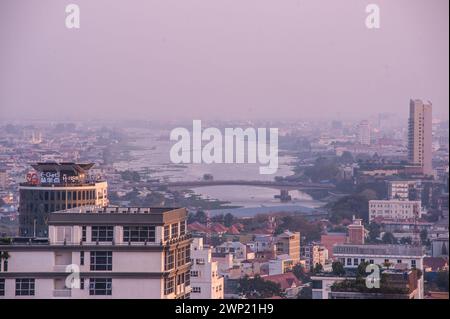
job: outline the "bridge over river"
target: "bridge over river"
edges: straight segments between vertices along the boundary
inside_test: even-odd
[[[288,182],[284,181],[262,181],[240,180],[200,180],[198,181],[187,181],[165,182],[156,182],[146,183],[142,186],[158,187],[164,186],[170,189],[185,189],[202,187],[217,186],[224,186],[228,185],[233,186],[248,186],[265,187],[274,189],[293,190],[298,190],[302,191],[309,190],[331,190],[335,189],[335,185],[331,184],[319,183]]]

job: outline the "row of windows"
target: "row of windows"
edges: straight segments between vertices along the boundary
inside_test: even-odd
[[[344,265],[349,266],[358,266],[359,264],[367,262],[366,261],[366,259],[362,258],[340,258],[340,262]],[[411,267],[416,267],[416,260],[411,260]],[[393,261],[391,261],[388,259],[384,259],[384,263],[393,263]],[[370,259],[368,260],[369,264],[374,264],[374,260],[372,259]],[[401,259],[397,259],[396,262],[398,264],[402,263],[402,261]]]
[[[45,213],[68,209],[75,208],[79,206],[90,205],[95,205],[95,201],[89,201],[91,202],[79,203],[72,203],[74,204],[68,203],[67,206],[64,202],[64,204],[44,203],[46,204],[40,203],[37,204],[33,203],[26,203],[25,208],[26,206],[25,211],[35,213]]]
[[[123,226],[123,242],[156,242],[156,226]],[[114,226],[91,226],[91,242],[112,242],[114,239]],[[87,241],[87,227],[82,225],[82,241]]]
[[[190,248],[189,246],[185,246],[180,248],[176,250],[174,249],[170,250],[165,253],[165,268],[164,266],[165,271],[167,271],[173,269],[175,265],[175,257],[177,258],[176,263],[177,267],[183,266],[191,261],[190,258]]]
[[[175,284],[178,286],[182,285],[189,286],[190,284],[190,276],[189,272],[185,272],[185,273],[178,274],[177,276],[169,277],[164,279],[164,294],[167,295],[172,293],[175,292]]]
[[[123,240],[126,242],[155,242],[156,238],[155,230],[155,226],[124,226],[123,229],[124,235]]]
[[[176,237],[184,235],[186,232],[186,221],[182,221],[182,222],[164,226],[164,241],[166,241],[172,238],[176,238]]]
[[[112,295],[112,278],[95,278],[89,280],[89,295]],[[15,284],[15,296],[34,296],[36,291],[35,286],[35,279],[31,278],[17,278]],[[0,279],[0,296],[5,296],[5,279]],[[84,290],[84,283],[85,279],[83,278],[80,282],[80,288]]]
[[[36,201],[40,200],[43,201],[51,201],[55,200],[58,201],[63,200],[61,201],[68,200],[96,200],[96,190],[65,191],[51,191],[33,190],[31,191],[27,190],[21,194],[23,194],[25,200]],[[102,198],[103,194],[101,190],[98,194],[98,198]]]

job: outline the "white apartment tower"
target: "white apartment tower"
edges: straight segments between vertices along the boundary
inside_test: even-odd
[[[408,159],[411,163],[420,165],[423,170],[423,174],[428,175],[432,175],[432,106],[431,102],[425,103],[420,100],[410,100],[409,128],[408,129]]]
[[[203,245],[203,238],[194,238],[191,247],[191,255],[192,265],[190,275],[191,292],[190,297],[192,299],[224,299],[224,278],[218,274],[218,261],[212,261],[212,249],[208,246]]]

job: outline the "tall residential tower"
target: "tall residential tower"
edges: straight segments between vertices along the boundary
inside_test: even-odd
[[[410,100],[409,130],[408,128],[408,159],[410,163],[421,165],[424,175],[432,175],[432,102],[424,103],[420,100]]]

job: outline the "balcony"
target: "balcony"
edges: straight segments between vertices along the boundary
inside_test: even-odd
[[[54,289],[53,292],[53,297],[60,298],[67,298],[71,297],[71,289]]]

